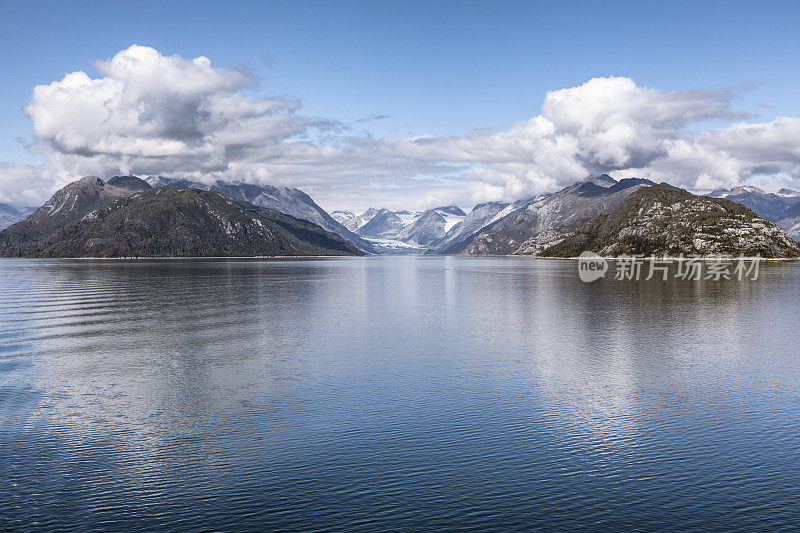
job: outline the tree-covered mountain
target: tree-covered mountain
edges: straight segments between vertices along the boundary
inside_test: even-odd
[[[792,258],[800,256],[800,245],[789,238],[784,231],[773,223],[760,217],[744,206],[729,200],[695,195],[681,189],[664,185],[655,185],[639,189],[628,197],[613,211],[598,216],[577,228],[573,235],[541,252],[540,256],[559,257],[575,257],[584,251],[593,251],[605,256],[613,256],[639,254],[672,257],[698,255],[760,256],[766,258]]]
[[[0,255],[8,257],[81,257],[178,256],[361,255],[357,248],[337,235],[326,231],[315,224],[272,210],[236,201],[222,193],[192,189],[178,190],[166,187],[152,188],[137,178],[126,177],[110,179],[122,186],[110,185],[97,177],[88,177],[65,186],[30,216],[0,232]]]
[[[294,217],[312,222],[326,230],[339,235],[363,251],[370,252],[374,251],[371,244],[345,227],[313,201],[311,197],[301,190],[296,188],[217,181],[209,184],[180,179],[176,179],[161,177],[147,178],[152,186],[160,186],[164,185],[177,189],[193,188],[216,191],[229,196],[235,200],[275,210]]]
[[[59,228],[46,237],[35,240],[21,240],[18,232],[0,232],[0,250],[4,256],[45,257],[149,257],[347,255],[361,255],[360,251],[339,236],[326,231],[314,224],[268,209],[237,202],[218,192],[193,189],[178,190],[165,187],[159,187],[125,196],[86,214],[78,220]]]

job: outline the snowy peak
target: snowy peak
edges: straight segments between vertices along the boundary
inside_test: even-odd
[[[404,227],[403,220],[395,213],[383,207],[371,218],[356,231],[362,237],[377,239],[392,237]]]
[[[719,198],[725,198],[740,203],[751,210],[759,216],[784,226],[782,221],[787,217],[791,217],[794,208],[800,205],[800,193],[786,188],[782,189],[777,193],[769,193],[755,186],[739,186],[732,189],[712,191],[708,196]]]
[[[365,224],[371,220],[378,212],[378,210],[371,207],[365,211],[361,214],[355,215],[344,222],[341,223],[349,230],[357,233],[359,229]]]
[[[443,215],[448,215],[464,217],[466,214],[463,210],[456,206],[446,206],[444,207],[440,207],[434,208],[434,212],[435,211]]]
[[[348,221],[352,219],[356,216],[354,212],[341,210],[337,210],[330,213],[332,217],[340,223],[344,225]]]
[[[612,187],[617,184],[617,181],[613,179],[613,178],[606,174],[602,174],[597,176],[589,176],[582,181],[585,182],[592,183],[601,187]]]
[[[746,194],[756,194],[761,195],[768,194],[764,190],[754,186],[740,186],[732,189],[726,192],[723,197],[736,196]]]

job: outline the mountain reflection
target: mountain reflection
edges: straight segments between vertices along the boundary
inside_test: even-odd
[[[799,267],[794,263],[770,263],[757,282],[580,282],[573,262],[522,258],[372,257],[304,260],[8,261],[0,263],[3,277],[0,388],[2,415],[0,476],[14,483],[3,490],[2,511],[24,520],[53,515],[84,526],[106,524],[159,528],[167,515],[190,527],[198,509],[220,516],[220,526],[306,528],[321,516],[339,516],[339,523],[385,525],[384,517],[433,527],[452,518],[450,512],[488,511],[486,520],[533,527],[556,515],[567,525],[597,520],[607,525],[626,526],[648,516],[723,525],[738,512],[735,504],[708,506],[686,487],[746,496],[763,507],[744,520],[778,523],[798,474],[796,430],[800,373],[795,362]],[[57,490],[66,484],[74,496],[64,507]],[[120,493],[128,494],[126,508],[115,507]],[[30,461],[24,475],[16,474],[19,461]],[[668,508],[665,494],[681,505]]]

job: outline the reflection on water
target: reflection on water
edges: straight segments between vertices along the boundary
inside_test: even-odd
[[[1,261],[0,268],[0,520],[3,528],[61,529],[383,529],[632,529],[769,529],[800,525],[800,390],[798,309],[800,264],[762,264],[761,280],[750,282],[579,282],[573,262],[518,258],[388,257],[295,260]]]

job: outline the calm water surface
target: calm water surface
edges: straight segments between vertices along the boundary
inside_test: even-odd
[[[0,261],[0,529],[143,530],[556,530],[774,530],[800,528],[800,263],[770,263],[756,282],[579,282],[574,262],[513,258],[376,257],[300,260]]]

